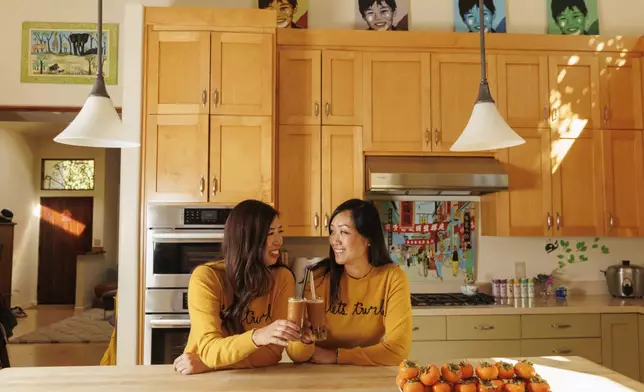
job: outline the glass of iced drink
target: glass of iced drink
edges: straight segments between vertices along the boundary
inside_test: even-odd
[[[316,297],[313,299],[307,299],[306,301],[307,315],[308,319],[311,324],[312,337],[312,341],[321,341],[327,338],[325,306],[324,298]]]
[[[302,331],[304,316],[306,308],[306,302],[304,298],[290,297],[288,300],[288,306],[287,319],[297,324],[300,328],[300,336],[302,335]]]

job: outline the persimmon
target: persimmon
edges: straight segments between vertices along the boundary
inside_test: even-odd
[[[474,376],[474,370],[472,365],[462,360],[459,364],[461,372],[461,375],[462,379],[468,379]]]
[[[412,361],[407,360],[403,360],[399,366],[399,370],[398,374],[402,374],[406,379],[418,378],[417,377],[419,373],[419,369],[416,363]]]
[[[402,389],[408,380],[403,374],[399,373],[396,377],[396,386],[401,389]]]
[[[464,379],[460,382],[459,383],[454,385],[454,392],[477,392],[477,390],[478,384],[476,379],[474,378],[467,378],[469,379]]]
[[[461,380],[462,376],[461,373],[461,369],[459,365],[454,363],[445,363],[441,368],[441,373],[442,377],[446,382],[451,383],[456,383]]]
[[[496,367],[498,368],[499,372],[498,378],[503,379],[510,379],[514,377],[515,375],[514,371],[514,367],[512,364],[505,362],[501,361],[496,363]]]
[[[429,386],[434,385],[440,378],[440,372],[437,366],[433,365],[429,365],[429,366],[420,368],[419,376],[420,380],[424,385]]]
[[[498,378],[499,374],[499,370],[494,364],[485,361],[478,364],[475,369],[476,375],[482,380],[493,380]]]
[[[501,392],[503,389],[504,384],[505,386],[505,382],[501,380],[497,379],[489,381],[497,388],[497,391]]]
[[[550,392],[550,387],[546,380],[542,379],[539,375],[537,375],[530,379],[530,380],[527,385],[527,388],[529,392]]]
[[[522,380],[512,379],[514,380],[509,380],[503,387],[503,392],[525,392],[525,384]]]
[[[489,379],[478,384],[478,392],[501,392],[501,388],[491,381]]]
[[[403,392],[425,392],[425,385],[422,384],[418,378],[414,378],[407,380],[407,381],[403,387]]]
[[[517,377],[521,378],[525,380],[529,380],[537,374],[532,363],[526,360],[523,360],[516,363],[514,367],[514,371]]]
[[[442,380],[440,380],[431,386],[431,392],[451,392],[452,389],[450,384],[449,384]]]

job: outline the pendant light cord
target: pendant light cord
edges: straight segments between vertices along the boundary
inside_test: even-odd
[[[485,102],[490,102],[494,103],[489,87],[486,75],[487,65],[486,67],[485,44],[485,33],[486,25],[485,21],[484,4],[484,0],[479,0],[479,22],[480,44],[481,70],[481,82],[479,87],[479,91],[476,103]]]
[[[103,0],[98,0],[98,10],[97,33],[97,66],[96,77],[91,91],[90,96],[98,96],[105,97],[109,98],[106,88],[104,80],[103,71],[103,27]]]

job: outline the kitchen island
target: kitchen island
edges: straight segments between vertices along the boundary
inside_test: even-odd
[[[148,366],[15,368],[0,369],[0,389],[13,392],[162,392],[189,391],[194,392],[209,391],[252,392],[277,391],[308,391],[312,392],[337,391],[351,392],[356,391],[391,392],[396,391],[395,382],[397,367],[365,367],[330,365],[303,365],[282,364],[262,369],[221,371],[196,375],[184,376],[174,373],[171,365]],[[549,382],[553,392],[612,391],[644,391],[644,385],[580,357],[536,357],[527,359],[534,363],[536,371]],[[519,358],[503,358],[504,361],[515,363]],[[474,365],[484,359],[466,359]]]

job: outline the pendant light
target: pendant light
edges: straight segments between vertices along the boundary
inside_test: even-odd
[[[103,73],[103,41],[102,18],[102,0],[98,0],[97,70],[95,80],[90,94],[80,111],[71,123],[58,135],[53,140],[59,143],[78,146],[105,148],[131,148],[140,146],[137,136],[133,130],[126,130],[113,105],[106,88]]]
[[[462,133],[455,143],[450,147],[450,151],[482,151],[506,148],[517,146],[525,143],[525,140],[510,128],[499,112],[493,99],[490,91],[486,75],[485,42],[485,30],[484,7],[483,0],[479,0],[479,14],[481,62],[481,81],[477,98],[470,119]]]

